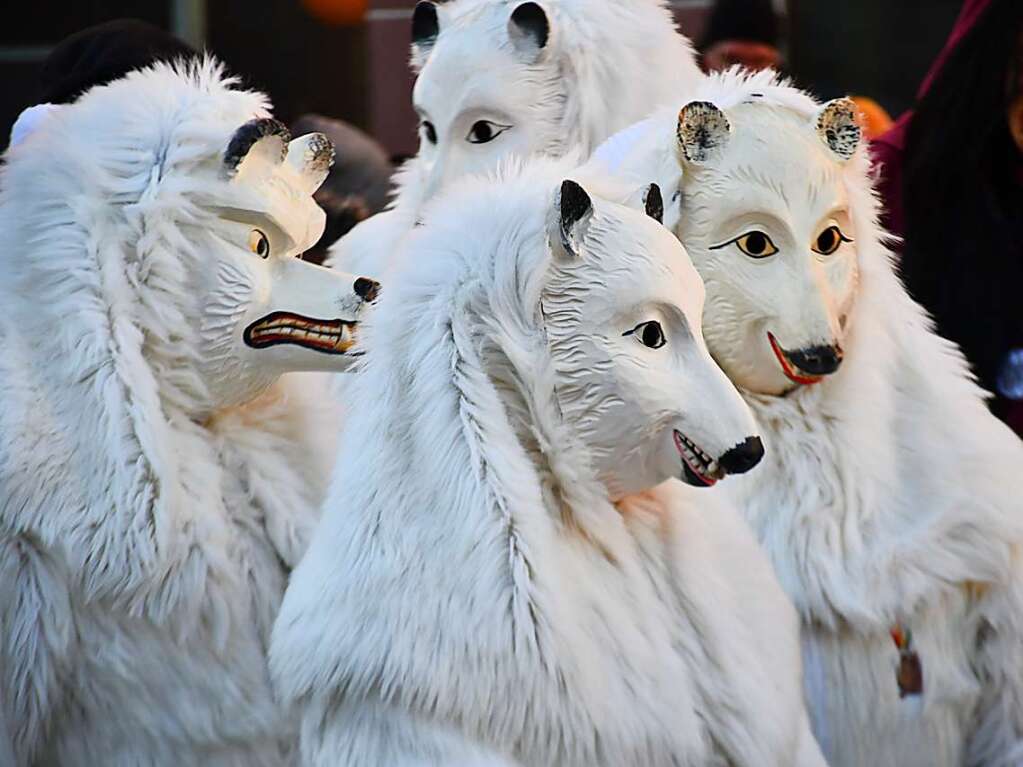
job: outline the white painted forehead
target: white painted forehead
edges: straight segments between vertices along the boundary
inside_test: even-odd
[[[303,251],[313,246],[322,234],[325,214],[302,184],[295,170],[286,164],[268,164],[261,173],[251,173],[244,177],[226,181],[219,185],[215,205],[241,212],[250,213],[254,217],[266,218],[291,240],[296,249]]]
[[[618,204],[599,201],[595,204],[598,217],[603,220],[604,226],[595,227],[596,232],[592,235],[600,240],[596,247],[601,251],[602,267],[612,275],[617,267],[614,261],[632,254],[639,257],[633,267],[647,271],[653,280],[673,280],[675,288],[681,287],[685,294],[679,297],[686,301],[687,305],[682,307],[688,314],[693,302],[701,302],[704,290],[702,281],[683,245],[674,234],[641,211]]]
[[[465,90],[467,83],[483,81],[488,81],[492,88],[497,88],[502,80],[507,80],[519,61],[494,33],[470,28],[443,31],[431,50],[419,74],[413,89],[413,99],[416,104],[428,100],[451,99]]]
[[[746,181],[759,182],[760,186],[772,187],[787,194],[795,194],[810,186],[820,187],[829,184],[842,187],[844,166],[825,145],[817,134],[811,117],[787,108],[755,103],[744,103],[727,110],[726,114],[732,127],[732,134],[721,156],[709,163],[710,169],[727,175],[740,176]],[[700,192],[699,184],[689,191]]]

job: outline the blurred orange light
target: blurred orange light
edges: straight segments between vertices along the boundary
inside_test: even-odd
[[[322,22],[334,25],[353,25],[361,23],[364,19],[368,4],[368,0],[302,0],[302,4],[309,13]]]

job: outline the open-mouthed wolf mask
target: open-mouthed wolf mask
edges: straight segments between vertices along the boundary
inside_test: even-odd
[[[299,256],[319,239],[324,227],[324,214],[311,197],[326,177],[333,158],[333,146],[323,134],[315,133],[292,140],[285,125],[271,118],[256,118],[237,128],[217,169],[211,170],[205,204],[217,215],[194,235],[213,256],[204,260],[202,278],[207,288],[200,328],[207,382],[221,401],[244,394],[246,387],[262,385],[260,379],[293,370],[345,370],[349,365],[360,309],[376,297],[379,285],[370,279],[342,274],[303,262]]]
[[[708,82],[705,97],[658,116],[615,137],[597,155],[624,175],[656,178],[675,192],[666,207],[666,224],[680,236],[708,290],[703,330],[710,350],[735,383],[754,393],[777,394],[818,382],[841,367],[847,321],[854,302],[858,274],[856,197],[863,195],[863,152],[859,151],[861,134],[853,103],[843,98],[820,106],[804,94],[777,81],[770,72],[747,77],[731,71]],[[863,228],[874,215],[868,206],[858,205]]]
[[[288,371],[347,369],[361,308],[377,294],[375,282],[317,267],[298,258],[323,232],[324,215],[311,196],[324,179],[334,155],[329,141],[319,133],[292,140],[284,126],[270,117],[264,96],[239,90],[212,60],[177,67],[161,64],[91,92],[53,117],[9,153],[9,194],[4,198],[5,231],[15,245],[4,261],[8,310],[25,322],[49,321],[54,331],[36,341],[53,346],[56,359],[73,349],[83,361],[86,347],[95,353],[91,365],[109,364],[111,355],[121,370],[146,371],[147,386],[196,417],[247,401]]]
[[[548,238],[553,258],[541,305],[547,339],[558,381],[556,392],[559,409],[580,435],[613,499],[646,490],[673,476],[698,487],[711,485],[728,474],[744,473],[758,463],[764,452],[747,407],[708,353],[700,330],[705,289],[685,253],[669,232],[659,225],[663,211],[661,192],[655,184],[643,190],[642,207],[655,224],[627,208],[597,202],[575,181],[565,181],[556,200],[556,221]]]
[[[557,156],[576,147],[585,157],[613,132],[643,117],[700,76],[687,40],[678,33],[662,0],[541,0],[454,0],[444,3],[421,0],[414,11],[412,65],[418,76],[412,100],[421,120],[418,168],[426,197],[456,177],[495,169],[500,159],[511,155],[524,156],[537,152]]]

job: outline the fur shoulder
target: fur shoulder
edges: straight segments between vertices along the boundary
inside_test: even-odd
[[[205,578],[190,542],[197,536],[217,540],[223,536],[197,496],[216,506],[219,469],[199,426],[175,415],[173,403],[188,401],[199,384],[189,373],[193,345],[173,329],[184,327],[173,292],[179,276],[166,273],[172,260],[151,257],[156,251],[190,249],[182,225],[193,220],[203,191],[193,181],[195,168],[219,158],[233,129],[254,116],[267,114],[264,96],[239,90],[214,61],[187,66],[157,65],[97,89],[51,116],[37,131],[7,154],[0,176],[0,228],[9,238],[0,259],[5,276],[3,301],[16,354],[4,367],[4,390],[27,398],[18,412],[15,397],[4,402],[5,465],[0,470],[3,487],[0,521],[7,531],[30,532],[47,544],[63,546],[88,595],[130,600],[132,610],[144,610],[145,593],[158,587],[169,569]],[[147,344],[159,337],[171,355],[152,360]],[[161,367],[160,385],[152,367]]]

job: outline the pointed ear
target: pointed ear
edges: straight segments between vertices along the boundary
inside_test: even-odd
[[[440,28],[437,5],[430,0],[420,0],[414,9],[412,25],[412,42],[417,48],[424,49],[431,47],[439,34]]]
[[[581,251],[580,246],[588,228],[593,212],[592,201],[587,192],[576,182],[566,179],[562,184],[555,201],[551,235],[549,239],[556,256],[569,259],[578,258]]]
[[[664,208],[663,197],[659,185],[655,183],[651,183],[646,189],[643,197],[644,209],[647,215],[658,222],[663,224],[664,216]]]
[[[694,101],[683,107],[679,114],[676,137],[680,156],[684,163],[702,164],[712,161],[720,155],[731,136],[731,126],[723,111],[710,102]]]
[[[840,161],[845,162],[852,158],[861,143],[862,130],[859,124],[858,113],[855,103],[846,97],[827,102],[818,113],[815,120],[816,131],[823,142]]]
[[[291,137],[288,128],[282,123],[272,118],[258,118],[245,123],[235,133],[229,143],[224,155],[223,162],[224,171],[228,178],[237,178],[264,173],[284,160]]]
[[[541,6],[534,2],[525,2],[516,7],[512,13],[508,25],[508,31],[509,37],[515,49],[531,63],[539,59],[547,45],[550,37],[550,24],[546,13]]]
[[[294,169],[299,178],[299,183],[303,191],[311,195],[318,190],[326,178],[334,161],[334,146],[328,137],[321,133],[311,133],[293,140],[288,144],[286,159],[287,164]]]
[[[625,202],[626,206],[642,211],[651,218],[663,224],[664,210],[663,197],[659,185],[654,182],[638,189],[629,195]]]

